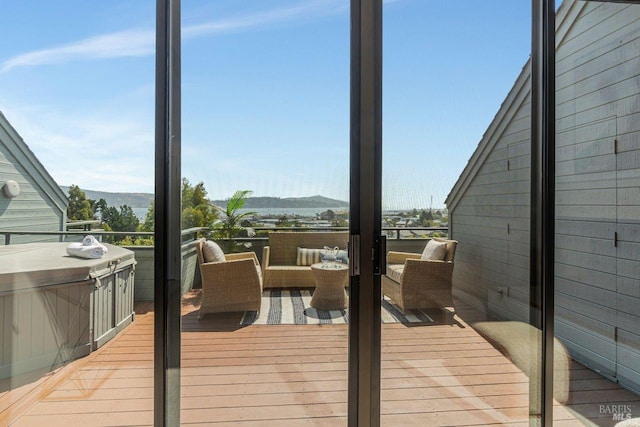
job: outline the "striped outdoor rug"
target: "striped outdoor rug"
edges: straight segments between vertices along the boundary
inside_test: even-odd
[[[245,313],[240,323],[241,325],[262,324],[274,325],[279,324],[341,324],[348,323],[349,319],[348,310],[318,310],[310,306],[311,299],[313,290],[298,290],[273,289],[263,291],[260,312],[250,311]],[[433,321],[428,315],[418,310],[412,310],[411,314],[403,314],[397,306],[385,298],[382,302],[382,311],[381,315],[383,323],[428,323]]]

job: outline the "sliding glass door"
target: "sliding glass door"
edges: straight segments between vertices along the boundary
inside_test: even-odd
[[[382,280],[382,346],[381,416],[383,425],[484,425],[491,424],[524,425],[539,418],[540,334],[532,305],[529,264],[531,177],[530,159],[531,135],[531,1],[476,1],[470,0],[443,4],[429,1],[384,3],[384,99],[383,222],[387,235],[387,271]]]
[[[554,378],[556,399],[566,405],[571,415],[581,420],[591,419],[598,425],[631,425],[640,413],[640,311],[640,265],[638,261],[640,226],[638,216],[640,172],[637,117],[640,112],[638,106],[638,71],[640,63],[637,47],[640,28],[640,2],[615,3],[594,1],[566,3],[558,10],[555,71],[556,81],[555,120],[556,128],[555,194],[556,198],[555,311],[555,360]],[[566,408],[559,405],[554,408],[554,420],[567,418]]]
[[[349,239],[349,6],[343,2],[246,1],[182,3],[182,228],[205,227],[195,237],[183,236],[182,249],[183,271],[193,273],[193,286],[183,283],[181,311],[181,423],[195,423],[300,424],[315,420],[340,425],[347,424],[349,327],[349,268],[347,250]]]
[[[160,0],[156,1],[156,101],[155,190],[151,181],[153,10],[128,1],[98,12],[63,1],[52,9],[33,2],[7,7],[0,74],[0,229],[4,238],[2,271],[0,315],[3,321],[1,420],[19,425],[44,419],[70,423],[171,425],[221,422],[255,424],[446,425],[614,423],[638,416],[638,256],[637,68],[638,2],[531,1],[329,0],[198,1]],[[104,269],[116,277],[43,284],[39,256],[26,257],[25,245],[57,246],[66,263],[67,221],[86,206],[93,198],[109,251],[127,271]],[[129,206],[124,200],[102,201],[88,190],[156,193],[154,205]],[[13,405],[13,396],[52,390],[43,397]],[[35,262],[33,275],[18,269],[26,259]]]
[[[156,304],[158,356],[167,363],[157,366],[158,383],[176,416],[178,390],[182,390],[185,421],[300,422],[309,418],[349,425],[487,425],[551,425],[553,421],[587,423],[595,418],[562,392],[588,339],[578,333],[573,341],[565,337],[579,321],[591,326],[597,322],[580,311],[594,307],[572,295],[587,266],[566,266],[586,258],[580,249],[581,242],[592,246],[597,236],[574,236],[591,218],[579,202],[592,195],[606,198],[606,191],[575,194],[573,176],[612,159],[583,160],[599,150],[598,141],[632,122],[607,115],[605,104],[593,106],[602,117],[594,119],[595,139],[579,141],[590,113],[577,109],[576,90],[610,95],[634,90],[633,66],[628,78],[600,87],[577,64],[605,49],[608,32],[597,33],[582,50],[580,38],[604,21],[603,28],[633,28],[633,6],[583,6],[584,2],[566,1],[559,5],[557,24],[553,2],[459,2],[454,5],[405,1],[385,2],[384,64],[383,68],[382,0],[353,0],[349,11],[339,2],[251,6],[243,11],[205,4],[187,13],[183,27],[183,51],[196,66],[184,69],[182,87],[195,101],[185,102],[185,134],[195,145],[184,144],[184,175],[168,161],[157,177],[173,176],[168,200],[157,199],[170,219],[165,225],[176,228],[176,188],[182,186],[184,199],[198,182],[206,180],[208,193],[224,202],[249,199],[235,190],[263,189],[262,197],[286,189],[318,188],[320,194],[338,181],[346,189],[346,157],[349,152],[349,191],[336,199],[348,200],[348,216],[327,208],[316,217],[334,232],[348,231],[348,240],[335,243],[295,241],[296,261],[271,260],[283,244],[276,242],[278,232],[305,234],[306,219],[278,216],[266,231],[244,216],[239,229],[254,229],[257,235],[203,235],[222,244],[250,244],[261,287],[259,309],[236,309],[231,316],[192,307],[183,313],[182,347],[174,332],[181,327],[175,288]],[[338,286],[340,295],[348,298],[346,324],[290,325],[255,322],[275,304],[282,307],[300,292],[300,282],[291,285],[274,267],[309,267],[297,254],[303,250],[328,250],[337,247],[348,252],[348,266],[334,268],[349,276],[350,287]],[[633,206],[633,161],[616,158],[616,197],[630,203],[616,205],[616,285],[620,290],[615,309],[604,303],[600,312],[617,318],[613,331],[616,337],[615,376],[635,385],[633,309],[635,277],[633,223],[626,206]],[[158,161],[181,157],[172,149],[171,130],[180,131],[180,114],[168,107],[160,117],[169,118]],[[169,260],[180,259],[186,243],[166,229],[159,236]],[[558,60],[560,103],[555,105],[555,45],[558,39],[575,50]],[[195,244],[191,259],[203,302],[208,280]],[[175,24],[180,17],[174,14],[164,35],[175,42],[160,53],[176,60]],[[166,74],[165,88],[181,87],[178,70]],[[632,140],[614,138],[614,150],[633,151]],[[316,295],[327,281],[312,273],[310,287]],[[554,339],[554,306],[564,315]],[[174,372],[182,348],[182,386]],[[556,119],[562,122],[558,132],[564,148],[554,146]],[[593,341],[606,352],[611,350],[606,337]],[[586,282],[590,294],[613,297]],[[350,43],[350,75],[345,64],[347,39]],[[158,289],[176,285],[170,273]],[[234,213],[226,203],[220,225]],[[560,243],[555,227],[573,238]],[[556,209],[554,196],[562,189],[564,198]],[[203,49],[220,62],[207,63]],[[177,63],[159,61],[160,71]],[[204,49],[205,38],[214,34],[212,45]],[[350,116],[346,108],[347,86],[350,90]],[[248,323],[243,320],[249,311],[256,312]]]

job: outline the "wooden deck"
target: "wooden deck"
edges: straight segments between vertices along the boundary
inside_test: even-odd
[[[195,306],[188,299],[183,306],[181,423],[185,425],[320,426],[345,426],[347,417],[347,327],[343,325],[287,325],[238,327],[238,315],[210,315],[201,320],[196,319]],[[498,351],[467,325],[479,319],[477,313],[459,304],[455,320],[426,325],[383,324],[382,400],[381,407],[383,425],[450,426],[495,425],[528,426],[528,379]],[[31,426],[126,426],[153,425],[153,312],[142,310],[137,316],[135,322],[116,338],[99,350],[48,375],[37,374],[14,379],[13,386],[0,383],[0,425]],[[556,407],[556,425],[615,425],[609,414],[600,414],[600,404],[631,405],[636,416],[640,416],[640,398],[575,363],[572,373],[572,405]]]

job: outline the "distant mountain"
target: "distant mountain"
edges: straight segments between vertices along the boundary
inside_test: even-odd
[[[249,209],[260,208],[348,208],[348,202],[316,195],[316,196],[292,198],[264,197],[251,197],[246,200],[245,207]],[[125,204],[132,208],[141,208],[148,209],[154,199],[154,194],[150,193],[115,193],[81,189],[85,192],[88,199],[98,200],[102,198],[106,201],[109,206],[118,207]],[[213,203],[218,206],[226,207],[226,200],[214,200]],[[59,186],[68,195],[69,186]]]
[[[337,200],[318,195],[314,196],[293,198],[295,197],[286,198],[270,197],[251,197],[246,199],[245,208],[249,209],[266,208],[348,208],[349,203],[345,201]],[[218,206],[225,207],[227,200],[216,200],[212,202]]]
[[[124,205],[126,205],[132,208],[143,208],[148,209],[154,199],[154,194],[150,193],[115,193],[81,189],[85,193],[88,199],[96,200],[103,199],[106,201],[109,206],[118,207]],[[68,197],[69,191],[69,187],[65,186],[59,186],[65,193]]]

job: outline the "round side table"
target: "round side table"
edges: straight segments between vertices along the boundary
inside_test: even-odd
[[[310,305],[315,308],[321,310],[341,310],[347,308],[348,304],[348,297],[344,288],[348,285],[348,266],[340,263],[318,263],[311,265],[312,272],[316,285],[315,290],[311,300]]]

